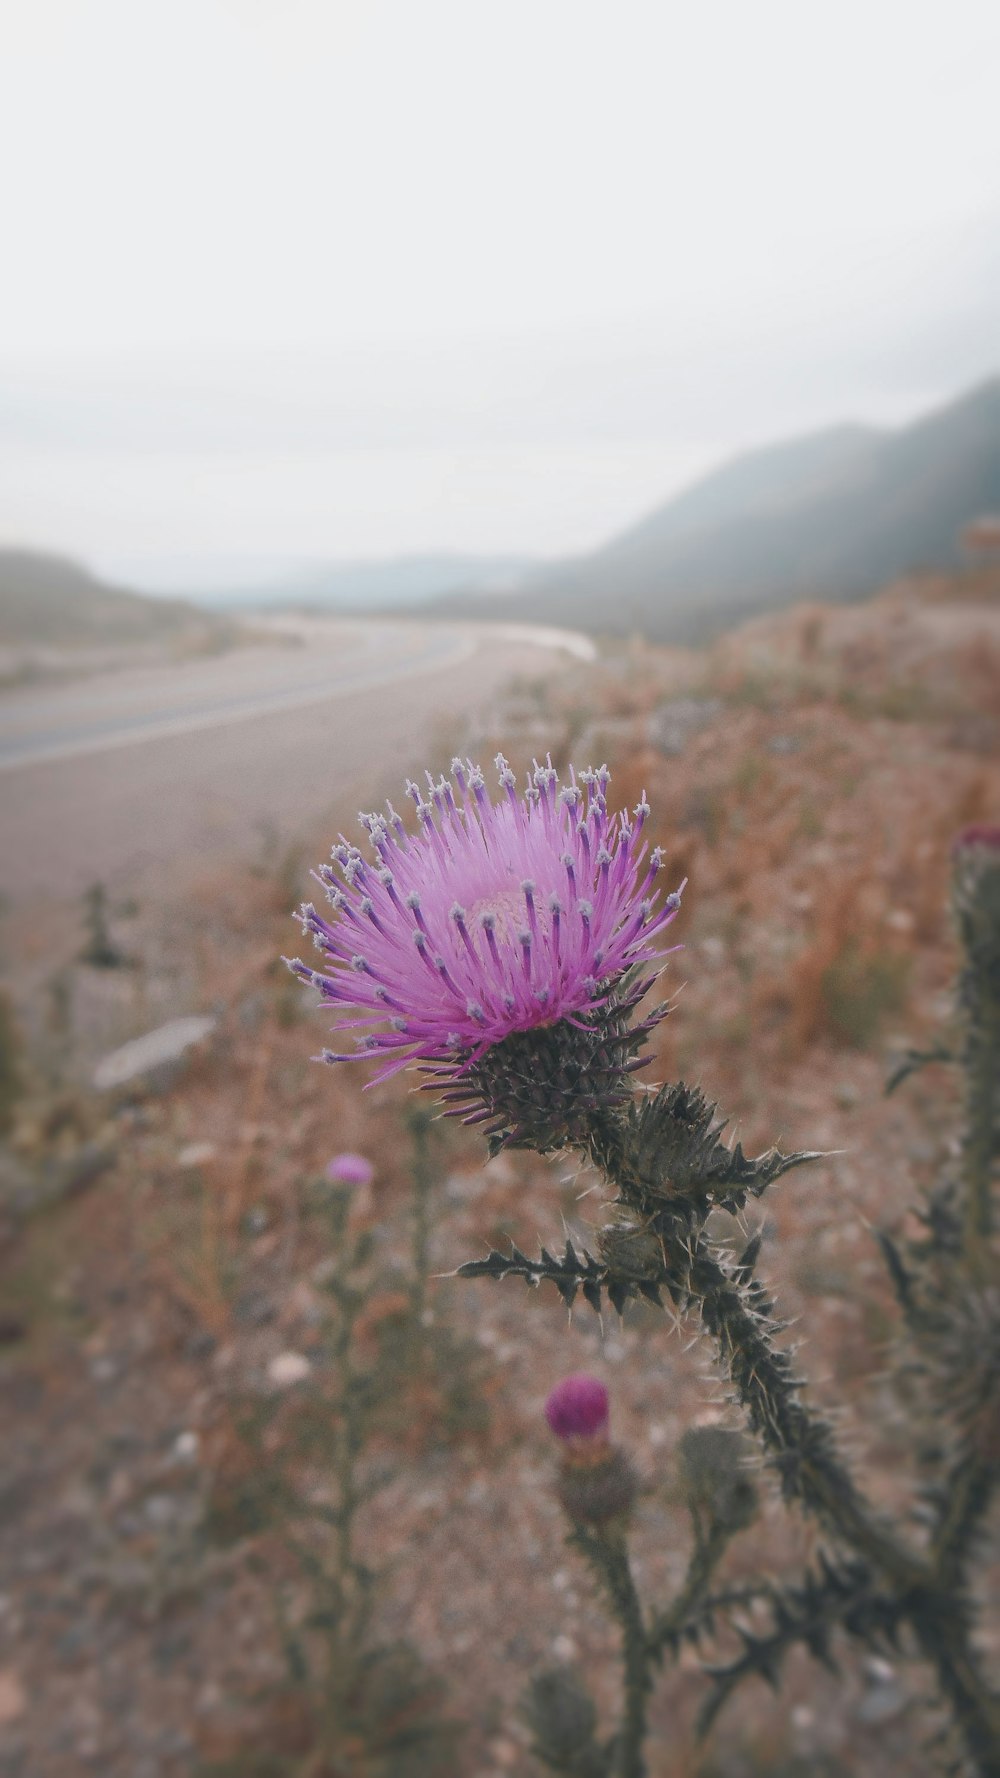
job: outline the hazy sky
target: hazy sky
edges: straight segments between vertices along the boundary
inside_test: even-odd
[[[382,554],[434,546],[553,552],[589,547],[714,460],[746,443],[842,418],[897,419],[934,404],[1000,366],[1000,7],[979,0],[761,0],[675,5],[645,0],[0,0],[0,537],[75,550],[94,559]]]

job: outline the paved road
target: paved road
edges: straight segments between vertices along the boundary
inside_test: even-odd
[[[10,693],[0,699],[0,891],[15,905],[33,897],[51,906],[100,877],[119,893],[169,893],[197,876],[260,852],[265,841],[312,840],[344,805],[366,806],[424,765],[444,767],[461,738],[462,721],[516,672],[557,672],[565,656],[524,633],[450,626],[303,619],[292,646],[280,639],[211,660],[130,670],[62,687]]]
[[[456,668],[476,652],[476,641],[456,628],[424,629],[373,623],[340,626],[306,621],[276,630],[274,645],[242,649],[218,658],[101,675],[79,683],[39,691],[19,690],[0,700],[0,771],[233,724],[276,712],[328,703],[344,693],[386,686],[439,667]]]

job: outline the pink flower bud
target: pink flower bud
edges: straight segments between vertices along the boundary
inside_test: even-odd
[[[367,1158],[357,1153],[347,1152],[335,1156],[329,1162],[326,1168],[326,1177],[333,1182],[358,1186],[363,1186],[370,1183],[374,1175],[374,1168]]]
[[[551,1392],[545,1404],[545,1415],[550,1428],[558,1438],[567,1441],[603,1438],[607,1431],[609,1416],[609,1399],[607,1389],[601,1381],[585,1373],[576,1373],[562,1380]]]
[[[972,848],[982,848],[989,851],[1000,852],[1000,825],[984,824],[969,825],[956,834],[951,850],[955,856]]]

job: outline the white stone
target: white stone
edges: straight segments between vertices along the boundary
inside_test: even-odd
[[[177,1063],[189,1047],[203,1040],[213,1031],[216,1021],[212,1017],[193,1016],[173,1020],[129,1042],[102,1058],[94,1071],[93,1084],[98,1091],[115,1090],[139,1081],[144,1077]]]
[[[217,1151],[216,1144],[206,1141],[190,1143],[180,1150],[177,1156],[177,1166],[182,1169],[194,1169],[207,1164],[215,1158]]]
[[[311,1365],[309,1359],[303,1354],[293,1351],[285,1351],[275,1356],[270,1362],[267,1368],[267,1373],[271,1382],[280,1387],[290,1386],[305,1380],[311,1373]]]

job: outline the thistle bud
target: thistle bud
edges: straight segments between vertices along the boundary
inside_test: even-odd
[[[522,1706],[522,1714],[534,1737],[536,1753],[543,1762],[555,1770],[572,1773],[575,1778],[605,1778],[607,1771],[606,1755],[596,1741],[597,1715],[593,1702],[578,1672],[573,1667],[558,1667],[542,1671],[532,1679]]]
[[[642,1280],[661,1276],[664,1262],[662,1243],[653,1230],[639,1222],[623,1217],[602,1227],[597,1234],[596,1243],[600,1255],[612,1276],[628,1280]]]
[[[585,1374],[575,1374],[563,1380],[551,1393],[544,1409],[549,1426],[562,1443],[564,1451],[557,1482],[557,1493],[564,1510],[575,1523],[601,1527],[628,1515],[637,1493],[637,1477],[628,1455],[608,1441],[609,1403],[606,1387],[597,1379]]]
[[[557,1493],[564,1510],[575,1523],[602,1528],[629,1515],[638,1491],[638,1478],[631,1460],[620,1447],[605,1444],[592,1454],[584,1455],[578,1452],[568,1455],[561,1465],[557,1483]]]
[[[687,1429],[680,1440],[679,1455],[682,1481],[688,1503],[694,1511],[705,1510],[718,1525],[734,1533],[746,1527],[755,1515],[757,1504],[757,1488],[745,1467],[751,1448],[742,1433],[717,1426],[701,1426]]]

